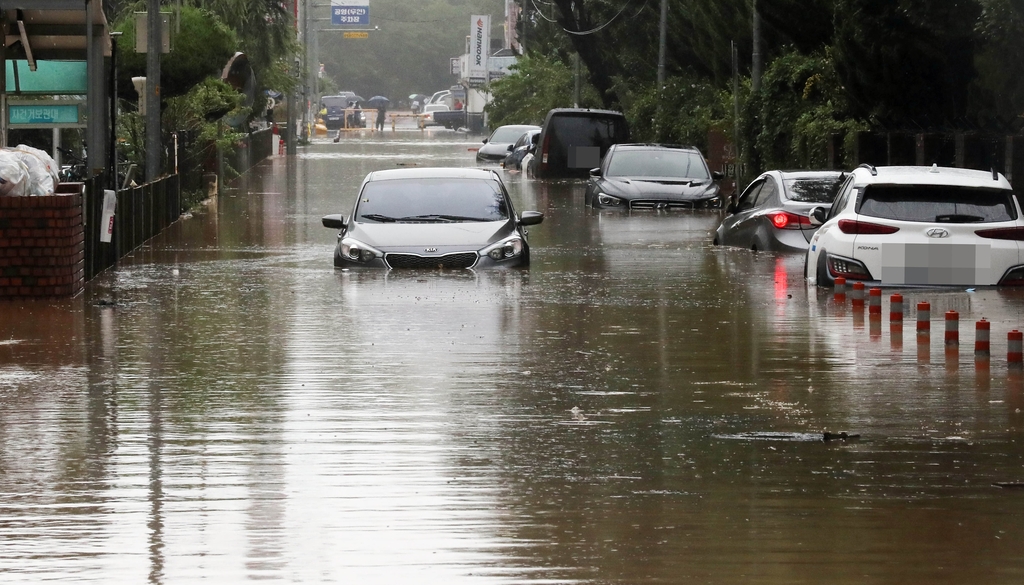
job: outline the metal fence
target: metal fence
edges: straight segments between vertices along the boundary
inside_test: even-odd
[[[100,242],[104,195],[105,175],[98,175],[84,182],[83,213],[85,228],[85,280],[88,281],[103,271],[115,265],[119,259],[129,254],[176,221],[189,208],[189,202],[182,195],[183,191],[195,191],[203,188],[203,173],[209,161],[189,160],[183,156],[178,162],[178,173],[143,185],[118,191],[112,238],[110,243]],[[272,154],[271,129],[266,129],[249,134],[239,142],[234,150],[223,157],[231,170],[221,169],[222,176],[229,179],[242,174]],[[178,143],[179,152],[183,151],[190,137],[182,135]]]
[[[179,175],[172,175],[135,188],[121,190],[116,193],[117,203],[111,243],[100,242],[104,195],[102,175],[95,177],[85,182],[84,207],[85,238],[85,280],[89,280],[104,270],[115,265],[119,259],[130,253],[178,219],[183,211]]]

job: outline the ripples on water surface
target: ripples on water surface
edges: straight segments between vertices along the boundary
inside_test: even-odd
[[[910,315],[901,336],[802,284],[802,258],[712,248],[717,213],[616,214],[583,210],[580,182],[539,183],[505,174],[519,208],[545,211],[546,222],[531,229],[533,265],[528,272],[370,273],[336,271],[330,266],[335,234],[319,225],[322,214],[348,212],[362,177],[373,169],[420,165],[471,165],[477,139],[449,132],[401,133],[319,142],[292,159],[267,161],[196,216],[175,225],[69,302],[0,302],[0,582],[138,582],[561,583],[1020,583],[1024,578],[1021,548],[1024,491],[994,487],[993,482],[1022,482],[1022,381],[1005,366],[1005,332],[1021,326],[1021,295],[1004,291],[904,291],[907,307],[929,299],[936,317],[949,308],[961,312],[963,344],[955,361],[946,357],[938,319],[930,342],[919,346]],[[972,322],[983,317],[992,321],[993,359],[984,375],[974,368]],[[859,435],[857,439],[822,440],[826,431]]]

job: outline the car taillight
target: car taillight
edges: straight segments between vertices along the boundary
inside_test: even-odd
[[[975,231],[976,235],[981,237],[990,239],[1009,240],[1024,241],[1024,227],[1008,227],[1006,228],[995,228]]]
[[[998,285],[1007,286],[1024,286],[1024,266],[1015,266],[1008,270],[1000,280]]]
[[[853,220],[847,220],[845,219],[838,222],[838,226],[841,231],[846,234],[861,235],[886,235],[898,232],[899,228],[891,226]]]
[[[871,274],[863,263],[859,261],[851,259],[829,255],[827,257],[827,264],[829,271],[833,277],[842,277],[853,280],[872,280]]]
[[[810,222],[809,217],[796,214],[784,211],[771,212],[766,214],[774,227],[780,229],[803,229],[812,227]]]

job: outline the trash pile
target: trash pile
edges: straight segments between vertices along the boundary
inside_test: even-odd
[[[12,148],[0,148],[0,196],[45,196],[53,193],[59,181],[57,164],[49,154],[42,150],[22,144]]]

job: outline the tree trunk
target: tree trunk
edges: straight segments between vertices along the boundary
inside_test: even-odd
[[[567,33],[574,48],[587,68],[589,81],[598,91],[604,108],[615,109],[619,106],[619,100],[614,91],[613,77],[618,70],[618,63],[606,55],[602,48],[606,45],[601,43],[602,33],[596,33],[583,35]],[[583,0],[553,0],[559,11],[557,21],[565,30],[574,32],[590,30],[594,26]]]

